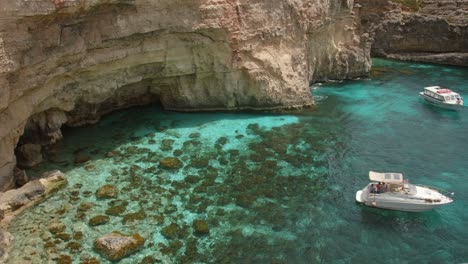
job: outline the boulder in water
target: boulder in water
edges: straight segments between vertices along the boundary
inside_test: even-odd
[[[98,189],[96,192],[96,197],[99,198],[112,198],[117,197],[118,193],[118,190],[116,186],[110,184],[106,184]]]
[[[132,254],[136,252],[144,245],[145,239],[138,234],[129,235],[125,235],[119,232],[114,232],[95,239],[93,245],[95,250],[99,253],[104,257],[111,261],[117,261]]]
[[[166,157],[160,161],[160,167],[164,169],[178,169],[182,167],[183,165],[183,164],[178,158],[172,157]]]
[[[57,234],[63,232],[66,228],[65,224],[59,220],[54,220],[49,226],[49,231],[54,234]]]
[[[88,223],[91,226],[96,226],[105,224],[110,221],[110,217],[106,215],[98,215],[91,218]]]
[[[204,220],[194,220],[193,222],[193,226],[195,233],[195,234],[200,235],[205,235],[209,234],[209,229],[208,222]]]

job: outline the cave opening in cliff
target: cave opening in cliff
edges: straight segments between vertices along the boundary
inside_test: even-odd
[[[115,95],[98,103],[89,103],[81,101],[77,103],[74,109],[67,112],[57,108],[52,108],[35,114],[29,117],[26,123],[22,134],[15,148],[16,166],[14,173],[17,187],[20,187],[30,180],[42,177],[35,172],[35,169],[39,164],[44,163],[56,164],[57,168],[75,164],[82,164],[89,160],[89,155],[86,155],[86,149],[76,148],[73,159],[67,159],[59,155],[60,149],[69,148],[73,146],[66,146],[63,140],[64,136],[71,133],[81,127],[99,124],[105,116],[116,113],[125,111],[143,106],[146,106],[157,109],[162,109],[159,93],[151,92],[151,86],[139,84],[140,85],[125,86],[114,93]],[[56,168],[50,165],[51,170]]]

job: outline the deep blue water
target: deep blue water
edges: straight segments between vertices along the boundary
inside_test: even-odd
[[[16,236],[16,245],[11,254],[10,263],[53,263],[61,255],[69,255],[75,263],[94,257],[102,263],[110,263],[92,249],[92,240],[116,229],[128,234],[139,233],[147,239],[144,248],[119,263],[138,263],[147,257],[167,263],[468,263],[468,220],[466,184],[468,169],[468,143],[465,138],[468,131],[468,111],[448,111],[426,104],[417,97],[423,86],[445,85],[468,97],[468,68],[461,68],[380,60],[375,59],[371,79],[318,85],[311,88],[314,95],[321,99],[316,108],[287,114],[243,113],[182,113],[166,112],[153,106],[132,109],[110,115],[94,126],[65,130],[65,140],[49,152],[52,161],[29,171],[31,176],[53,168],[60,168],[69,178],[69,186],[41,204],[28,210],[13,223],[9,230]],[[368,170],[401,172],[414,183],[430,185],[455,192],[455,203],[424,213],[407,213],[364,207],[355,203],[355,192],[368,184]],[[118,216],[110,216],[110,222],[93,228],[87,224],[91,217],[104,214],[108,207],[125,202],[125,212]],[[105,184],[115,184],[120,190],[118,199],[100,200],[95,197],[95,190]],[[64,233],[72,236],[68,242],[49,233],[48,226],[52,220],[60,220],[68,226]],[[158,162],[165,157],[178,157],[185,167],[175,170],[162,169]],[[209,225],[209,235],[194,234],[192,222],[196,219],[206,220]],[[124,222],[124,215],[144,211],[143,218]],[[176,226],[177,236],[166,236],[164,229],[171,224]],[[77,207],[86,202],[94,203],[94,207],[84,212],[78,211]],[[85,164],[74,164],[76,156],[91,158]],[[70,242],[78,242],[81,247],[73,249]],[[78,240],[75,234],[81,232],[85,236]]]

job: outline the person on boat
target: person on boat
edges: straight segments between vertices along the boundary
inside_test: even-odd
[[[384,186],[383,182],[379,182],[377,185],[377,193],[383,193],[384,191]]]

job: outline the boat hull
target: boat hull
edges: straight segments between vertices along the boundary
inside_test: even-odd
[[[434,191],[426,188],[417,186],[417,190],[421,193],[429,196],[422,197],[401,193],[396,194],[390,192],[378,194],[378,193],[369,193],[369,185],[363,189],[356,192],[356,201],[370,207],[410,212],[421,212],[428,211],[441,206],[452,202],[452,199]]]
[[[456,104],[450,104],[442,102],[426,95],[422,92],[420,92],[420,97],[424,99],[424,100],[432,105],[442,108],[452,110],[459,110],[463,109],[464,105]]]
[[[364,205],[377,208],[393,210],[411,212],[422,212],[431,210],[438,207],[442,206],[443,204],[438,203],[416,204],[410,203],[406,203],[402,201],[386,201],[377,199],[374,201],[369,201],[363,202]]]

